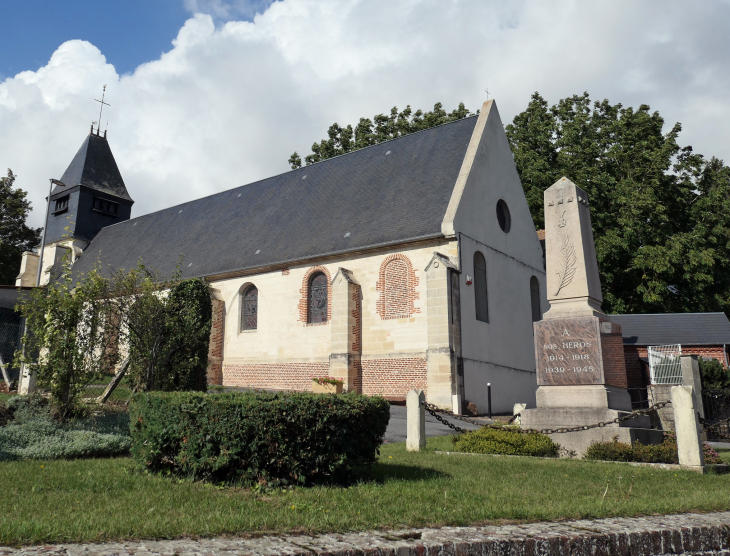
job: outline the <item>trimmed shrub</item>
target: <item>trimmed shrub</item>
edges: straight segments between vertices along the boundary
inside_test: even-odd
[[[91,457],[106,457],[127,454],[131,445],[128,416],[124,413],[81,419],[70,419],[60,422],[52,416],[52,408],[47,401],[40,397],[17,396],[4,404],[12,414],[12,419],[4,426],[0,428],[0,461],[23,459],[49,459]]]
[[[491,454],[516,455],[546,457],[557,457],[560,447],[546,435],[539,433],[521,433],[518,428],[505,426],[499,429],[486,427],[455,436],[452,439],[456,451],[472,453]]]
[[[132,455],[140,468],[201,479],[273,485],[349,482],[357,468],[367,467],[375,462],[390,416],[389,403],[380,397],[369,398],[355,393],[333,395],[253,393],[204,394],[195,392],[152,392],[136,394],[130,404]]]
[[[590,445],[584,457],[586,459],[610,461],[656,463],[679,464],[678,457],[676,435],[667,434],[662,444],[654,445],[643,445],[637,441],[632,444],[619,442],[617,435],[611,441],[603,442],[595,442]],[[722,463],[720,456],[707,443],[703,443],[703,450],[706,464],[712,464]]]

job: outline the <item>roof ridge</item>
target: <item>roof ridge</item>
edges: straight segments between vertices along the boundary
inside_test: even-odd
[[[402,139],[427,131],[449,125],[471,118],[478,117],[480,114],[472,114],[472,115],[426,128],[396,137],[377,143],[363,147],[322,160],[318,161],[306,166],[290,170],[294,171],[303,169],[344,156],[351,154],[387,143],[388,143]]]

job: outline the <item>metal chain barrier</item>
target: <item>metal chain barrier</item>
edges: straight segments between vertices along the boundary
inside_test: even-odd
[[[712,424],[713,425],[708,424],[704,419],[700,417],[699,420],[702,427],[706,432],[710,432],[719,437],[726,440],[730,440],[730,435],[725,434],[719,431],[718,428],[726,424],[730,423],[730,418],[725,419]]]
[[[543,434],[555,434],[588,430],[590,429],[604,427],[641,416],[653,413],[671,403],[671,401],[666,401],[655,404],[647,409],[637,410],[612,420],[593,424],[573,427],[565,427],[553,429],[543,429],[539,430],[529,429],[510,429],[516,432],[528,434],[542,433]],[[451,418],[482,427],[503,430],[505,425],[488,425],[457,415],[450,411],[440,409],[432,404],[426,404],[425,407],[427,412],[439,421],[459,433],[465,433],[467,431],[449,422],[439,415],[439,413],[443,414]],[[521,414],[517,413],[507,424],[511,423]]]

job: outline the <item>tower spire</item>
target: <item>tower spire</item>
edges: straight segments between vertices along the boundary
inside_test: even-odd
[[[102,117],[103,107],[105,105],[109,106],[111,105],[105,102],[104,103],[106,84],[104,84],[103,87],[103,91],[102,98],[101,100],[95,99],[94,100],[98,102],[100,102],[100,113],[99,118],[97,122],[97,135],[99,135],[100,131],[101,115]],[[93,130],[93,124],[92,126],[92,132]]]

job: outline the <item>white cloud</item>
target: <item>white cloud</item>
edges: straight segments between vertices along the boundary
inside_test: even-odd
[[[111,108],[105,111],[101,129],[109,119],[109,140],[135,205],[132,214],[139,215],[288,170],[287,159],[294,149],[304,156],[332,122],[349,123],[396,106],[428,109],[441,100],[449,110],[462,100],[474,111],[485,98],[484,87],[496,98],[505,123],[525,107],[532,92],[538,90],[551,102],[588,89],[595,100],[605,98],[628,105],[649,104],[671,122],[683,122],[682,144],[692,144],[697,151],[730,160],[730,108],[725,99],[730,83],[730,62],[724,45],[730,28],[730,4],[721,0],[696,3],[617,0],[608,4],[573,0],[505,2],[473,0],[286,0],[274,3],[251,21],[235,21],[247,7],[267,5],[213,0],[185,0],[189,10],[209,12],[193,16],[183,25],[169,52],[121,77],[98,49],[85,41],[71,41],[60,45],[46,66],[35,72],[26,71],[0,83],[0,170],[10,166],[19,177],[17,185],[29,191],[35,208],[43,207],[49,178],[62,175],[98,114],[97,99],[105,82]],[[43,211],[35,210],[32,222],[41,225]]]

